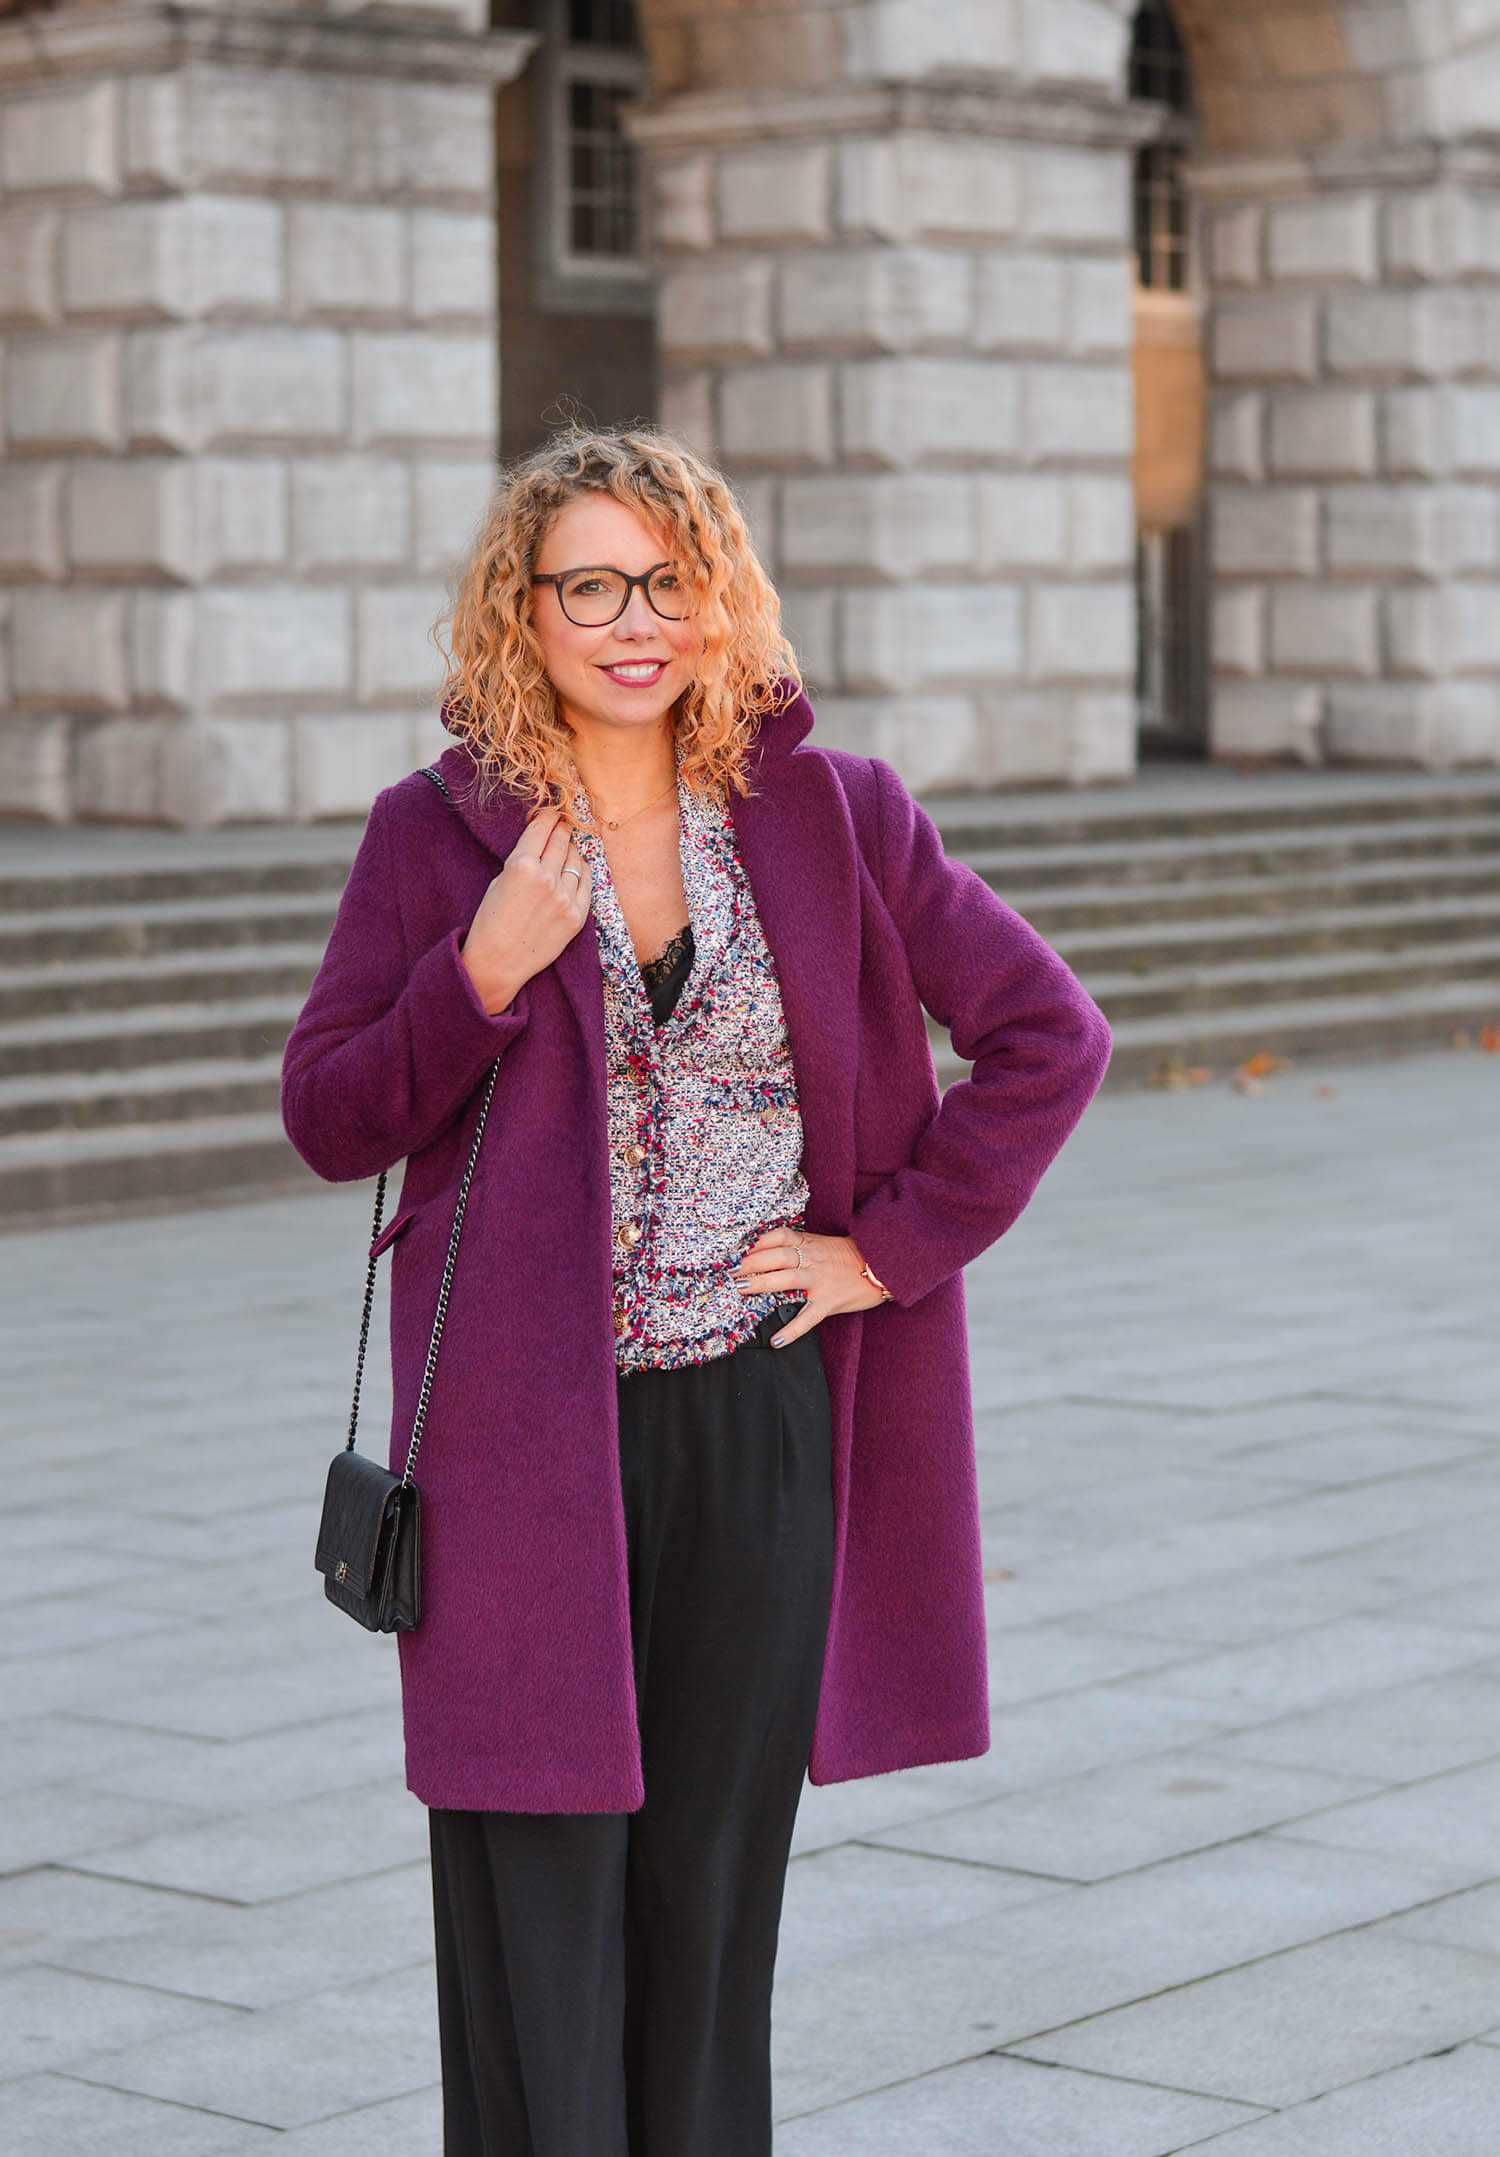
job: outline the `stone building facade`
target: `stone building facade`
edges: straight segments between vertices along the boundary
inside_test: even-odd
[[[889,756],[917,788],[1128,778],[1135,766],[1160,540],[1173,540],[1173,637],[1209,620],[1202,686],[1181,721],[1218,757],[1454,764],[1500,757],[1500,0],[1068,0],[636,0],[510,0],[475,6],[65,4],[0,20],[0,290],[5,442],[0,518],[6,666],[0,721],[0,804],[42,816],[216,819],[349,813],[433,743],[431,621],[483,496],[498,438],[521,447],[572,394],[607,419],[651,409],[730,470],[779,583],[827,740]],[[623,131],[610,171],[639,163],[640,225],[591,284],[586,239],[549,256],[558,188],[583,187],[607,130]],[[1140,64],[1145,30],[1181,51],[1183,94],[1173,99]],[[1169,275],[1142,290],[1152,189],[1166,206]],[[610,49],[568,75],[588,40]]]

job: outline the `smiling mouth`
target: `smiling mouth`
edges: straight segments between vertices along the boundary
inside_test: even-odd
[[[669,662],[663,659],[646,662],[620,663],[605,666],[602,670],[613,680],[626,686],[649,685],[654,684],[665,670]]]

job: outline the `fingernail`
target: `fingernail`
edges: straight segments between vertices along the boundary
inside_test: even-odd
[[[784,1344],[786,1336],[784,1335],[772,1336],[771,1346],[778,1348]]]

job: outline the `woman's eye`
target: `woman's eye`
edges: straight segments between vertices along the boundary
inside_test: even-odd
[[[573,580],[567,585],[567,590],[570,595],[584,596],[597,593],[607,588],[607,580],[599,577],[587,577]]]

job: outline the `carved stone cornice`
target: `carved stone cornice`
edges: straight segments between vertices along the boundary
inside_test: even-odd
[[[0,19],[0,87],[36,86],[50,79],[167,71],[194,62],[270,69],[288,68],[395,77],[427,83],[502,84],[520,73],[538,42],[536,33],[508,30],[472,31],[384,19],[334,17],[289,9],[265,10],[171,4],[171,0],[130,0],[119,6],[79,6]]]
[[[1207,203],[1236,203],[1347,191],[1388,190],[1456,185],[1500,190],[1500,142],[1490,135],[1440,141],[1430,139],[1396,144],[1336,144],[1294,153],[1283,151],[1259,156],[1212,154],[1192,157],[1188,170],[1189,183],[1196,198]]]
[[[972,84],[860,84],[827,89],[692,92],[638,107],[625,118],[632,138],[654,152],[680,153],[776,140],[907,131],[959,133],[1080,147],[1133,148],[1161,133],[1160,108],[1142,103]]]

